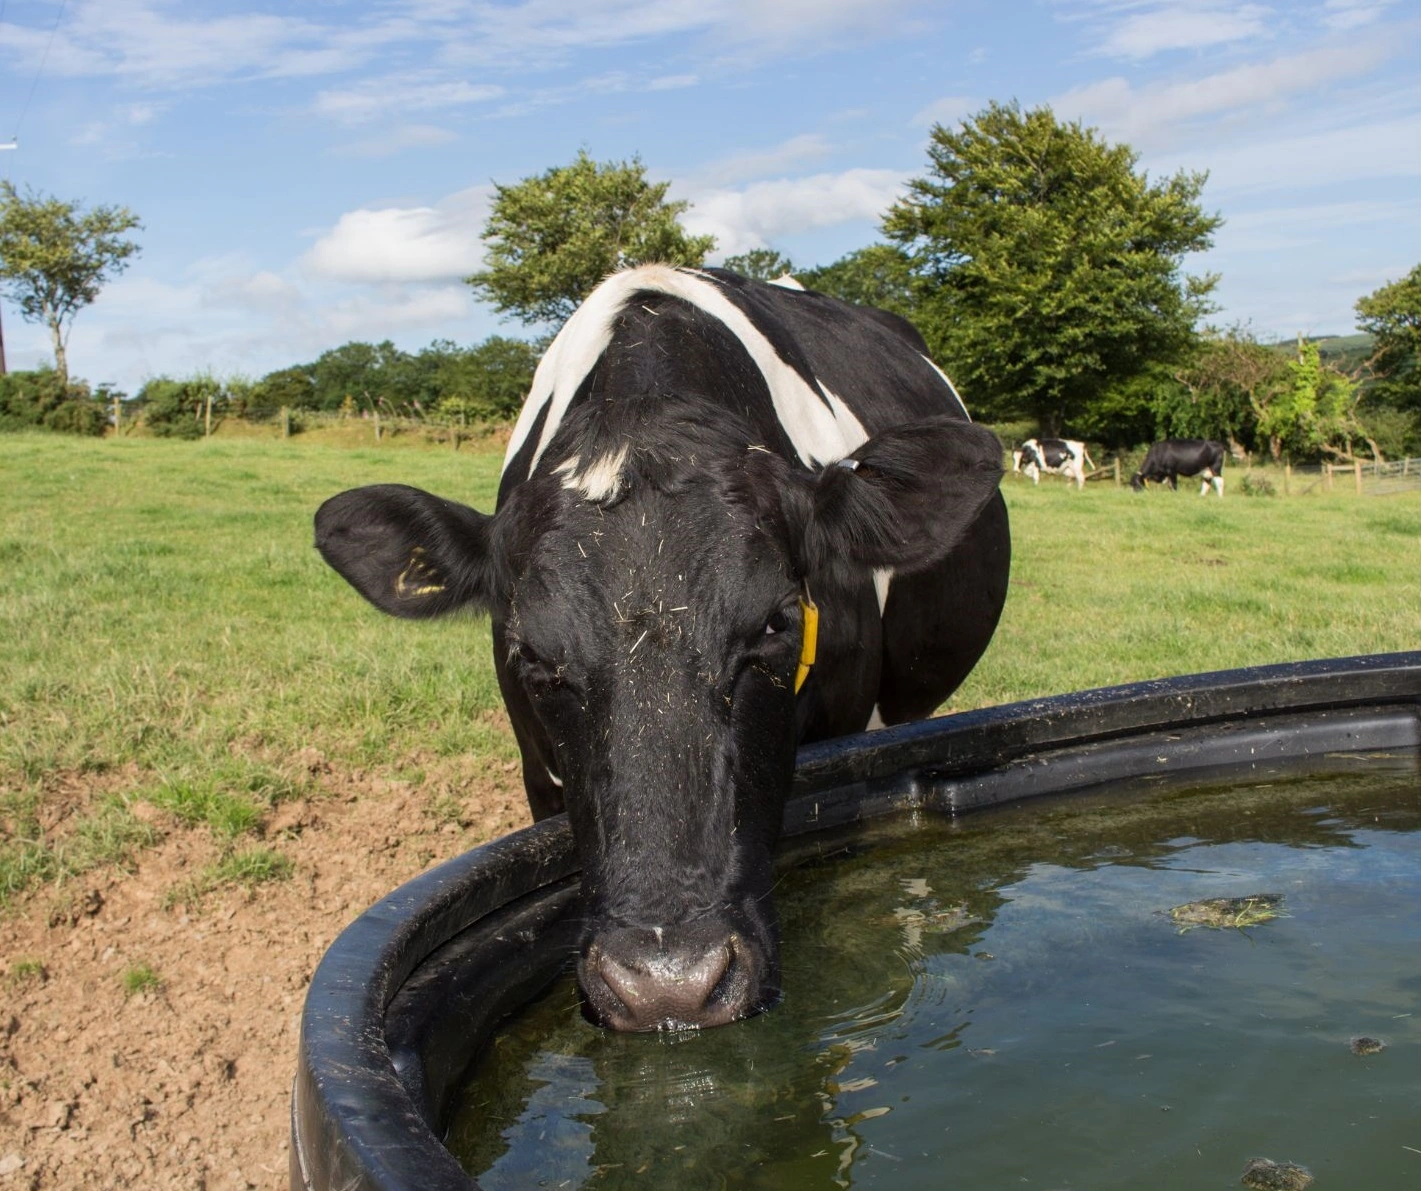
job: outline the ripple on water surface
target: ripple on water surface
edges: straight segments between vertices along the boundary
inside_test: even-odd
[[[1421,961],[1421,771],[1414,753],[1359,760],[1354,774],[1178,790],[1142,800],[1109,791],[978,814],[955,824],[902,820],[869,828],[830,857],[787,871],[775,891],[782,921],[785,1000],[769,1014],[701,1034],[627,1037],[584,1023],[569,979],[505,1027],[476,1070],[451,1131],[448,1144],[488,1191],[528,1187],[823,1190],[845,1186],[903,1191],[1018,1187],[1183,1191],[1239,1185],[1240,1171],[1258,1155],[1307,1167],[1322,1188],[1421,1186]],[[1262,921],[1197,923],[1170,913],[1194,903],[1273,898]]]

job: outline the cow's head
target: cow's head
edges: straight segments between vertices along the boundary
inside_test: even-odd
[[[702,417],[689,417],[659,444],[579,442],[572,414],[533,477],[512,488],[491,516],[408,487],[388,485],[352,490],[327,501],[316,515],[317,545],[328,562],[377,607],[399,616],[427,618],[467,606],[490,611],[499,679],[521,745],[528,791],[558,794],[570,817],[582,865],[585,927],[577,973],[590,1017],[620,1030],[720,1024],[758,1011],[778,995],[777,939],[771,900],[771,857],[792,775],[796,744],[796,675],[802,659],[807,598],[831,615],[835,591],[861,590],[873,568],[918,569],[944,558],[990,499],[1000,478],[1000,445],[991,433],[960,420],[932,419],[885,431],[839,462],[811,474]]]

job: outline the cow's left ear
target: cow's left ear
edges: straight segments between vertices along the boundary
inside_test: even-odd
[[[862,566],[910,571],[929,566],[943,558],[959,542],[998,487],[1002,474],[1002,447],[993,432],[961,419],[938,417],[892,427],[876,435],[847,457],[823,469],[814,482],[813,508],[805,544],[811,568],[830,566],[841,558]]]
[[[327,500],[315,515],[316,546],[325,560],[371,603],[389,614],[408,618],[428,618],[469,605],[487,608],[492,599],[491,516],[409,486],[388,484],[349,490]]]

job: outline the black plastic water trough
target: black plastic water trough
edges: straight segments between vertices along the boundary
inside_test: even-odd
[[[561,816],[484,845],[411,881],[368,909],[333,943],[314,975],[305,1004],[293,1101],[291,1186],[298,1191],[473,1191],[478,1187],[439,1142],[451,1104],[472,1061],[501,1019],[546,986],[561,970],[574,939],[569,913],[577,893],[576,863],[566,819]],[[1421,651],[1234,670],[1139,683],[1013,704],[817,744],[802,750],[784,826],[787,840],[907,808],[952,815],[1014,800],[1149,776],[1309,769],[1335,753],[1421,747]]]

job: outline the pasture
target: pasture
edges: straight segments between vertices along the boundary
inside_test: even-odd
[[[219,439],[201,443],[0,437],[0,473],[5,477],[0,546],[6,577],[0,612],[0,778],[6,827],[0,853],[0,899],[31,883],[129,853],[147,837],[128,810],[143,801],[239,842],[282,800],[303,793],[302,754],[420,784],[426,776],[517,759],[493,677],[485,624],[478,618],[415,624],[387,620],[366,605],[323,565],[311,546],[311,514],[322,499],[345,486],[398,480],[491,508],[501,458],[495,446],[473,451],[342,449],[291,441]],[[1361,498],[1341,493],[1288,501],[1232,495],[1222,501],[1160,490],[1141,495],[1101,485],[1077,492],[1057,480],[1033,485],[1007,476],[1014,554],[1011,593],[993,646],[946,711],[1164,675],[1315,657],[1415,648],[1421,637],[1421,493]],[[125,773],[111,796],[88,805],[61,852],[44,839],[42,792],[53,776],[111,775]]]
[[[495,689],[486,626],[479,618],[425,624],[391,621],[369,608],[316,556],[310,518],[322,498],[351,485],[398,480],[489,508],[501,463],[497,448],[419,450],[399,442],[350,448],[293,440],[217,438],[200,443],[0,436],[0,564],[0,913],[6,923],[0,966],[10,1023],[0,1037],[0,1169],[38,1186],[282,1186],[297,1017],[311,972],[330,941],[365,906],[432,863],[526,822],[514,744]],[[1173,673],[1327,655],[1414,648],[1421,639],[1421,495],[1211,499],[1090,484],[1084,492],[1008,477],[1004,486],[1014,526],[1012,590],[992,648],[947,711]]]

